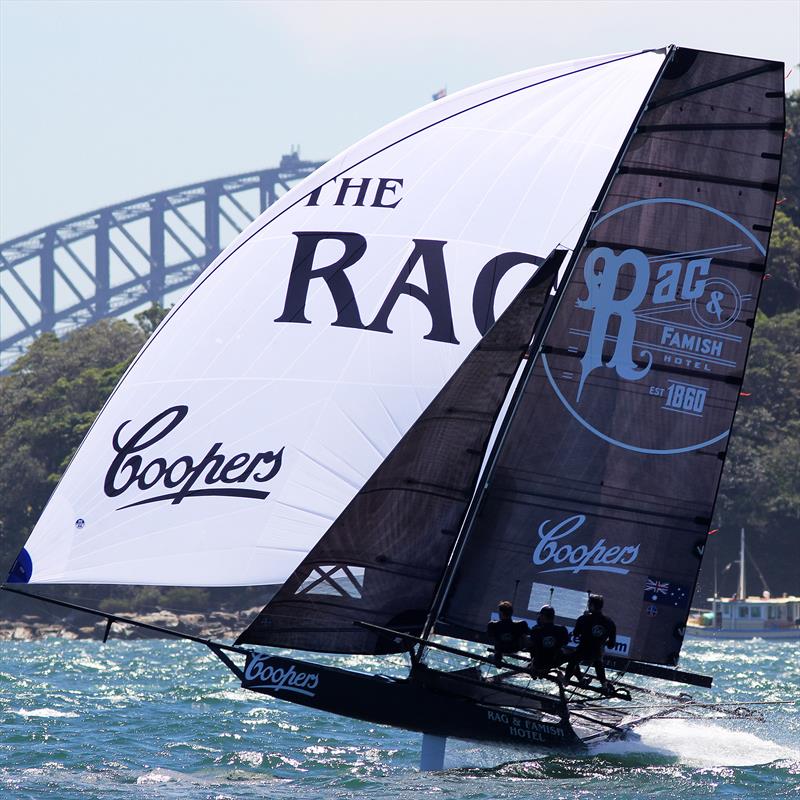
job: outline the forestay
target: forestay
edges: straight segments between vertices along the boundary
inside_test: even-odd
[[[286,579],[344,509],[460,365],[482,335],[556,245],[572,246],[633,118],[665,55],[660,51],[583,60],[528,71],[461,92],[408,115],[344,152],[269,208],[200,277],[135,360],[80,447],[12,571],[11,580],[42,582],[238,585],[280,583]]]
[[[500,455],[476,523],[470,532],[438,630],[479,640],[498,599],[513,598],[519,615],[534,619],[540,606],[551,601],[562,621],[569,622],[584,610],[588,591],[604,594],[607,612],[618,622],[618,655],[657,663],[676,664],[716,496],[742,380],[762,280],[778,182],[784,123],[782,64],[678,48],[656,88],[576,263]]]

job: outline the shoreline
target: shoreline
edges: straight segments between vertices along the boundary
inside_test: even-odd
[[[140,622],[183,633],[218,641],[233,640],[240,634],[261,610],[263,605],[237,612],[214,611],[206,613],[178,613],[162,610],[142,614],[122,611],[114,615],[135,619]],[[100,618],[92,624],[87,624],[85,618],[80,620],[69,617],[56,621],[32,614],[24,614],[15,619],[0,620],[0,641],[31,641],[51,637],[71,640],[86,639],[102,639],[106,628],[106,619]],[[109,638],[128,640],[170,638],[169,634],[151,630],[130,624],[115,622]]]

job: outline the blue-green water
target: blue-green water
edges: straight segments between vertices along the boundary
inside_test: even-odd
[[[448,797],[461,798],[701,798],[800,798],[800,709],[789,706],[765,707],[766,722],[665,720],[644,725],[641,741],[600,745],[585,755],[523,753],[458,742],[448,743],[445,773],[418,773],[420,736],[320,713],[241,690],[227,669],[201,647],[182,642],[80,642],[49,639],[36,642],[0,642],[0,793],[3,798],[109,799],[148,798],[231,800],[242,798]],[[682,667],[716,675],[716,690],[694,694],[724,700],[783,700],[800,696],[800,645],[794,643],[690,642],[684,649]],[[403,662],[398,656],[387,668],[385,660],[352,657],[344,662],[351,667],[399,671]]]

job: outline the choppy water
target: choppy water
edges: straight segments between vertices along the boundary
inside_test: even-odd
[[[527,754],[450,741],[444,773],[418,773],[420,736],[328,715],[243,691],[223,665],[199,646],[181,642],[79,642],[50,639],[31,643],[0,642],[0,790],[3,798],[53,798],[60,800],[155,798],[231,800],[242,798],[382,798],[440,796],[459,798],[702,798],[800,798],[800,709],[788,706],[766,707],[766,723],[667,720],[645,724],[640,741],[600,745],[586,755]],[[690,642],[685,646],[682,667],[715,675],[717,700],[780,700],[800,696],[800,645],[794,643]],[[350,658],[346,663],[360,669],[380,662],[369,658]],[[387,671],[394,671],[403,664],[398,657]]]

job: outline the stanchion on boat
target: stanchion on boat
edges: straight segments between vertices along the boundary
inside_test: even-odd
[[[440,771],[444,769],[444,760],[447,738],[430,734],[423,734],[420,763],[420,771]]]

